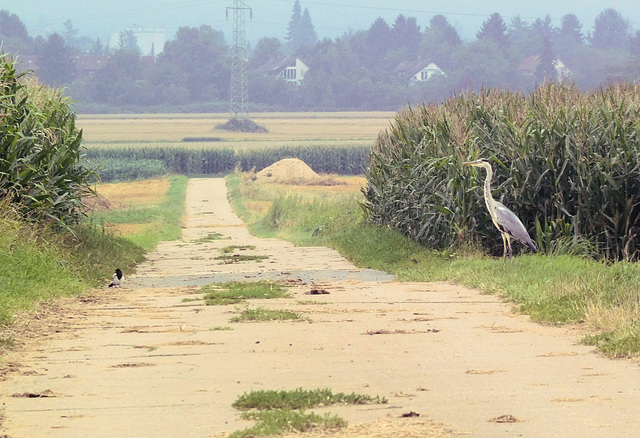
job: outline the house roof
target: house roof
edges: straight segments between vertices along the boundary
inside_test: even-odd
[[[291,56],[280,56],[282,57],[273,58],[257,68],[257,71],[266,74],[272,74],[276,75],[286,68],[295,65],[297,57]]]
[[[85,55],[81,56],[76,56],[75,59],[76,69],[81,72],[88,71],[94,71],[99,69],[105,66],[108,60],[108,56],[96,55]]]
[[[440,70],[440,68],[434,63],[430,61],[418,60],[414,60],[412,61],[404,61],[397,65],[392,71],[392,75],[405,75],[412,76],[423,70],[429,68],[427,67],[432,66],[431,68]]]

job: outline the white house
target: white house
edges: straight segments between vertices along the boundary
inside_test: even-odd
[[[138,27],[134,28],[131,28],[121,32],[117,32],[111,35],[109,45],[110,50],[116,50],[120,49],[121,37],[125,32],[131,32],[135,36],[138,48],[143,56],[148,55],[155,56],[159,54],[163,51],[165,42],[165,30],[161,28],[145,28]]]
[[[283,79],[288,82],[300,85],[304,79],[305,74],[309,71],[309,67],[302,61],[299,58],[290,56],[282,56],[284,57],[275,58],[267,62],[258,68],[257,70],[264,75]]]
[[[392,76],[403,81],[407,81],[410,86],[417,83],[425,82],[437,76],[446,76],[445,72],[433,62],[428,62],[420,60],[415,61],[405,61],[399,64],[392,72]]]
[[[534,76],[540,62],[540,56],[536,55],[532,55],[524,59],[517,69],[524,76]],[[554,79],[560,82],[566,81],[573,76],[573,72],[559,59],[555,59],[553,63],[556,73],[556,77]]]

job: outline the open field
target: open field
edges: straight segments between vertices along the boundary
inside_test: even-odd
[[[268,133],[236,133],[215,129],[216,125],[225,123],[229,118],[227,113],[207,114],[110,115],[79,115],[77,121],[77,126],[83,130],[84,145],[89,148],[120,145],[127,146],[176,146],[192,148],[229,148],[238,149],[313,145],[317,144],[343,146],[354,144],[359,146],[372,144],[380,131],[386,129],[396,114],[393,112],[343,112],[339,113],[266,113],[250,114],[251,119],[268,129]],[[186,137],[216,137],[222,141],[190,142],[182,142]]]

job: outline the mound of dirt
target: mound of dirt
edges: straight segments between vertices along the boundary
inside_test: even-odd
[[[262,170],[256,174],[256,179],[261,181],[282,183],[287,184],[303,184],[318,181],[321,177],[303,161],[295,158],[289,158],[281,160]]]

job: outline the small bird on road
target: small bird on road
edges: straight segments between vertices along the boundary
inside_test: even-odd
[[[124,277],[122,271],[118,268],[114,272],[111,283],[110,282],[109,287],[121,287],[122,284],[124,280]]]

